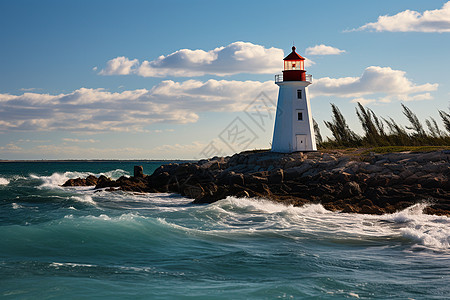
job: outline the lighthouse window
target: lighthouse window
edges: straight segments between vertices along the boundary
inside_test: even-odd
[[[302,99],[302,90],[297,90],[297,97],[298,99]]]
[[[302,112],[298,112],[298,120],[301,121],[303,120],[303,113]]]

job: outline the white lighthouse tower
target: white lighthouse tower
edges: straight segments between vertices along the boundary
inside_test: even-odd
[[[275,124],[273,136],[272,148],[272,152],[290,153],[298,151],[317,151],[309,99],[306,87],[312,83],[312,76],[305,73],[304,66],[305,58],[296,53],[294,45],[292,51],[288,56],[284,58],[284,69],[283,74],[275,75],[275,82],[279,87],[279,91]]]

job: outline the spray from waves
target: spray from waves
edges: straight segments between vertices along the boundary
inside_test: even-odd
[[[71,196],[70,199],[84,204],[89,204],[95,206],[97,206],[97,204],[90,195],[82,195],[80,196]]]
[[[228,198],[206,206],[196,207],[186,210],[186,223],[179,218],[174,222],[167,218],[160,220],[173,228],[201,235],[226,236],[240,235],[273,234],[293,239],[312,238],[329,242],[342,244],[363,243],[383,243],[387,240],[395,240],[400,244],[409,244],[413,247],[422,247],[426,249],[441,251],[450,251],[449,245],[450,237],[450,218],[443,216],[427,215],[422,212],[428,204],[417,204],[400,212],[380,216],[376,215],[351,214],[328,211],[319,204],[313,204],[300,207],[288,206],[258,199],[228,197]],[[191,226],[191,219],[199,221],[201,225]]]
[[[31,173],[30,178],[39,180],[43,182],[38,188],[44,188],[57,189],[62,187],[60,186],[70,179],[81,178],[85,178],[90,175],[93,175],[97,177],[103,175],[112,179],[116,179],[122,176],[129,176],[129,173],[121,169],[112,170],[104,173],[99,173],[97,174],[89,172],[73,172],[69,171],[64,173],[60,173],[56,172],[49,176],[38,176]]]
[[[402,211],[393,214],[381,216],[382,220],[400,225],[399,231],[403,237],[414,241],[419,245],[428,247],[437,250],[450,250],[450,218],[446,216],[427,215],[423,213],[424,209],[429,205],[425,203],[421,203],[410,207]]]
[[[1,177],[0,178],[0,185],[8,185],[10,181],[8,179]]]
[[[16,203],[12,203],[11,205],[14,210],[19,209],[24,207]]]

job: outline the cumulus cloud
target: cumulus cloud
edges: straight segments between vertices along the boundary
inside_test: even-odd
[[[145,126],[154,123],[179,123],[183,124],[196,122],[199,117],[197,112],[214,111],[241,111],[262,91],[275,98],[277,89],[274,82],[209,80],[204,82],[195,80],[180,82],[166,80],[155,86],[150,90],[145,89],[129,90],[115,93],[100,89],[93,89],[81,88],[70,93],[56,95],[33,93],[25,93],[21,95],[0,94],[0,131],[14,130],[31,131],[48,131],[55,130],[90,133],[110,131],[135,132],[141,132],[146,131]]]
[[[323,44],[319,45],[317,45],[313,47],[308,47],[305,51],[305,55],[338,55],[346,52],[345,50],[341,50],[337,48],[331,46],[327,46]]]
[[[354,30],[373,30],[379,32],[385,31],[396,32],[450,32],[450,1],[445,3],[441,9],[431,10],[427,10],[422,13],[410,10],[406,10],[392,16],[385,15],[383,16],[379,16],[377,22],[368,23]]]
[[[359,98],[360,102],[371,103],[376,99],[365,99],[360,97],[371,95],[375,95],[379,94],[384,95],[375,101],[381,102],[387,102],[396,99],[404,101],[408,101],[432,99],[429,92],[434,91],[438,88],[438,84],[434,84],[428,83],[420,85],[416,85],[407,78],[405,71],[395,70],[388,67],[371,66],[366,68],[360,77],[354,77],[332,78],[327,77],[316,79],[311,86],[310,91],[312,96],[328,96],[347,97],[345,98],[354,97]]]
[[[127,75],[136,70],[136,68],[139,64],[138,60],[136,59],[131,60],[123,56],[122,56],[114,58],[108,61],[105,68],[100,71],[99,74],[104,75]],[[96,66],[94,70],[98,69],[97,68]]]
[[[223,47],[219,47],[209,51],[199,50],[182,49],[174,52],[166,56],[163,55],[154,60],[150,61],[146,60],[141,63],[136,59],[131,59],[121,56],[108,61],[106,67],[98,73],[102,75],[124,75],[135,74],[146,77],[154,77],[177,76],[183,77],[202,76],[208,74],[223,76],[242,73],[263,74],[272,74],[280,71],[283,66],[284,51],[275,47],[269,48],[247,42],[235,42]],[[314,62],[306,60],[306,67],[310,66]]]

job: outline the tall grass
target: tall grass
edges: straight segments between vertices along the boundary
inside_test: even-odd
[[[319,148],[358,147],[373,147],[396,146],[446,146],[450,145],[450,114],[443,111],[438,111],[443,122],[445,129],[441,131],[435,119],[431,118],[424,120],[428,130],[426,130],[414,112],[402,103],[403,113],[410,124],[404,127],[395,122],[392,118],[379,118],[370,108],[366,108],[358,102],[356,109],[356,114],[361,124],[364,134],[360,136],[350,129],[343,115],[335,104],[331,104],[332,112],[332,121],[323,121],[332,134],[332,138],[328,137],[323,141],[318,126],[314,126],[316,132],[321,138],[317,140]]]

